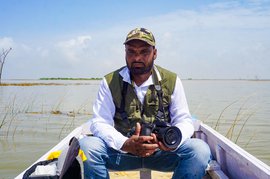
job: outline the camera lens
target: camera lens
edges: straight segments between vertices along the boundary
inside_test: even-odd
[[[163,141],[166,146],[170,148],[175,148],[180,144],[182,136],[180,131],[177,127],[173,126],[172,127],[168,127],[166,131],[165,132],[163,137],[164,141]]]

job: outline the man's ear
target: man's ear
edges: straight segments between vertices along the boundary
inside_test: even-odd
[[[154,54],[153,59],[155,60],[157,56],[157,49],[155,47],[153,54]]]

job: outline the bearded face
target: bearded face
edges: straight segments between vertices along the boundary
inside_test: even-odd
[[[153,66],[155,58],[156,58],[156,50],[154,47],[147,44],[141,41],[132,41],[132,43],[130,43],[127,45],[126,46],[126,62],[127,66],[130,71],[131,75],[142,75],[150,72]]]
[[[128,62],[127,57],[126,60],[127,66],[129,70],[132,75],[140,75],[145,74],[151,71],[154,63],[154,59],[151,60],[149,64],[148,62],[147,64],[143,62],[132,62],[130,65]]]

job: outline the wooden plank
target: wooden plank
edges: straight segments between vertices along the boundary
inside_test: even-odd
[[[213,179],[228,179],[228,178],[221,169],[220,165],[214,160],[211,160],[207,169],[207,172],[209,176]]]
[[[140,179],[151,179],[151,170],[146,170],[142,169],[144,170],[140,170]]]

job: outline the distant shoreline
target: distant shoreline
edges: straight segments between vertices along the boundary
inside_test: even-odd
[[[58,77],[56,78],[48,78],[30,79],[3,79],[0,81],[0,85],[2,81],[2,83],[5,83],[5,81],[34,81],[38,80],[43,81],[49,80],[56,81],[62,81],[60,80],[66,81],[70,80],[71,81],[76,81],[91,80],[102,80],[103,78],[70,78],[62,78]],[[228,79],[217,79],[211,78],[207,79],[199,78],[181,78],[182,81],[193,81],[191,80],[198,81],[231,81],[270,81],[270,79]]]
[[[55,78],[41,78],[38,80],[100,80],[103,78],[62,78],[59,77]]]
[[[180,80],[199,80],[197,81],[201,80],[204,81],[202,80],[208,81],[206,80],[212,81],[210,80],[215,81],[270,81],[270,79],[197,79],[189,78],[185,78]],[[104,78],[41,78],[38,80],[101,80]]]
[[[183,80],[192,80],[196,81],[194,80],[201,81],[208,81],[206,80],[213,81],[270,81],[270,79],[194,79],[188,78],[186,79],[180,79]]]
[[[77,85],[91,85],[87,83],[34,83],[36,82],[32,83],[31,82],[29,83],[21,82],[23,83],[0,83],[0,86],[62,86]]]
[[[30,79],[3,79],[0,81],[0,85],[2,80],[2,83],[5,83],[5,81],[34,81],[39,80],[44,81],[49,80],[56,81],[67,80],[71,81],[88,80],[100,80],[104,79],[99,77],[87,78],[70,78],[54,77],[50,77],[52,78],[48,78]],[[181,78],[182,81],[193,81],[191,80],[198,81],[230,81],[270,81],[270,79],[210,79],[212,78],[207,79],[191,78]]]
[[[3,80],[0,82],[0,86],[58,86],[77,85],[89,85],[91,84],[85,81],[98,81],[103,79],[101,78],[41,78],[39,79],[7,79]],[[211,81],[215,82],[222,81],[241,81],[260,82],[270,82],[270,79],[194,79],[188,78],[190,79],[182,79],[182,81]],[[70,81],[68,82],[63,82],[65,81]]]

